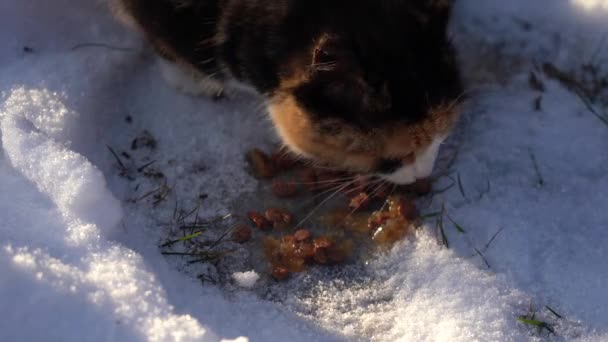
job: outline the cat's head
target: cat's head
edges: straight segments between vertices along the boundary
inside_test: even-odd
[[[427,176],[431,173],[440,144],[446,138],[458,115],[459,101],[463,91],[454,52],[447,35],[447,27],[451,11],[449,1],[435,0],[401,1],[395,0],[372,1],[331,1],[317,7],[314,1],[299,6],[287,20],[286,25],[293,41],[305,41],[291,46],[289,58],[282,67],[280,87],[268,99],[271,117],[282,139],[296,153],[332,166],[360,173],[376,174],[395,183],[405,184]]]

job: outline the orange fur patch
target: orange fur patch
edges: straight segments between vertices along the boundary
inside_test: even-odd
[[[433,108],[426,119],[416,124],[399,124],[384,135],[387,137],[385,141],[383,155],[388,158],[406,158],[405,156],[410,153],[417,154],[431,144],[434,138],[447,135],[457,118],[459,113],[459,108],[453,104],[449,105],[443,105]],[[412,164],[412,160],[405,161]]]
[[[444,105],[433,109],[427,119],[417,124],[400,124],[378,129],[372,133],[364,134],[344,123],[339,123],[339,132],[335,134],[323,134],[319,128],[320,123],[312,120],[311,115],[298,105],[292,95],[276,95],[269,103],[269,109],[272,120],[281,138],[294,152],[329,165],[359,172],[372,172],[381,159],[402,159],[406,165],[415,162],[415,156],[427,148],[436,137],[447,135],[458,115],[458,108],[453,105]],[[289,84],[295,84],[292,79]]]

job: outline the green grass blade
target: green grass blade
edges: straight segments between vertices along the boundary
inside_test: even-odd
[[[168,242],[160,246],[163,247],[168,247],[180,242],[184,242],[190,240],[199,236],[202,235],[203,231],[199,231],[190,235],[174,240]]]

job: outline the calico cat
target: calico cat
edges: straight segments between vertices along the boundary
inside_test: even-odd
[[[454,50],[446,33],[452,6],[450,0],[112,0],[117,15],[143,32],[165,62],[163,73],[169,81],[189,92],[220,96],[233,81],[250,85],[264,97],[269,114],[280,137],[295,153],[322,163],[354,172],[377,175],[394,183],[405,184],[427,176],[431,173],[439,148],[457,118],[460,100],[463,91]]]

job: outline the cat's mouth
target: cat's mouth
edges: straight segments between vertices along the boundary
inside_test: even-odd
[[[426,178],[430,176],[433,170],[439,151],[440,145],[442,144],[446,137],[444,136],[433,139],[435,140],[425,149],[421,153],[417,154],[414,161],[408,164],[404,164],[391,173],[380,173],[375,175],[378,177],[393,183],[401,185],[411,184],[418,180]]]

